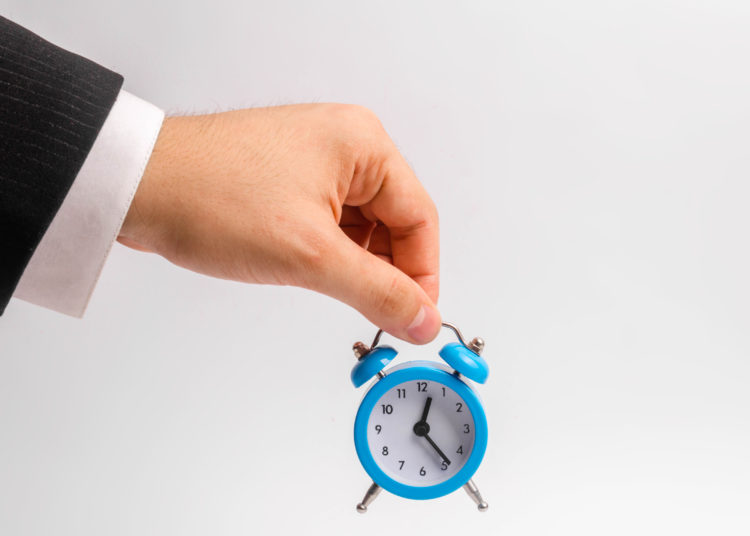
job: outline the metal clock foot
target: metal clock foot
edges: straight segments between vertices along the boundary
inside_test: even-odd
[[[356,507],[358,512],[363,514],[367,512],[368,507],[375,499],[379,494],[382,488],[377,484],[373,483],[368,489],[362,501]]]
[[[474,502],[476,503],[479,511],[482,512],[486,511],[488,508],[488,504],[483,499],[477,487],[471,479],[463,486],[463,488]]]

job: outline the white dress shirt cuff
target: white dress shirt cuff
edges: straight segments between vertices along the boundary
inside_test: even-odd
[[[68,194],[28,264],[14,293],[14,297],[70,315],[79,317],[83,315],[109,252],[119,232],[152,151],[164,118],[164,113],[156,107],[122,90],[118,96]]]

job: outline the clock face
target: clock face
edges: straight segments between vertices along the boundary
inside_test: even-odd
[[[375,404],[368,420],[367,443],[374,461],[384,473],[397,482],[410,486],[422,487],[436,485],[453,477],[464,465],[473,451],[475,435],[475,421],[465,400],[449,387],[437,381],[410,380],[396,385],[384,393]]]

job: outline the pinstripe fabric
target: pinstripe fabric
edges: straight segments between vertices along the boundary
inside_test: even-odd
[[[7,304],[31,256],[59,208],[84,161],[116,98],[122,83],[122,77],[86,59],[59,48],[7,19],[0,17],[0,315]]]

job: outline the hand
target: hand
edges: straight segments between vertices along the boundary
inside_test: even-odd
[[[130,247],[158,253],[177,265],[208,275],[245,282],[299,286],[324,293],[355,307],[377,326],[398,337],[421,344],[433,340],[440,328],[440,315],[436,307],[439,283],[438,217],[433,203],[375,116],[364,108],[349,105],[317,104],[252,109],[200,116],[166,118],[118,239]]]

